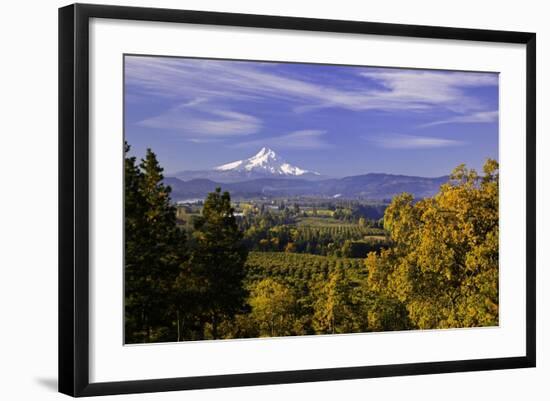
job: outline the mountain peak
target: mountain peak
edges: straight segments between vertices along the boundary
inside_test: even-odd
[[[264,146],[253,156],[249,158],[232,162],[215,167],[214,170],[228,172],[236,172],[249,174],[254,173],[260,174],[266,176],[276,176],[281,177],[302,176],[308,174],[319,175],[319,173],[306,170],[290,164],[285,161],[274,152],[271,148]]]
[[[275,162],[280,159],[275,152],[271,149],[267,147],[262,147],[260,151],[253,156],[251,158],[247,159],[252,166],[261,165]]]
[[[273,150],[268,147],[265,146],[260,149],[260,151],[253,157],[271,156],[273,157],[277,155],[276,154]]]

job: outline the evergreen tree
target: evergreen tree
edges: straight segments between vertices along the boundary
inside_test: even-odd
[[[170,203],[170,187],[164,186],[162,171],[154,153],[149,148],[145,157],[137,168],[134,157],[127,157],[125,161],[125,236],[126,251],[125,256],[126,338],[126,342],[141,342],[162,341],[174,338],[173,329],[174,312],[177,292],[174,287],[186,255],[184,234],[176,227],[176,210]],[[126,143],[126,153],[130,148]]]
[[[144,310],[141,292],[143,286],[142,281],[138,278],[138,274],[141,270],[142,260],[140,252],[142,248],[142,235],[145,230],[144,209],[145,202],[141,195],[140,188],[140,182],[143,177],[141,172],[136,164],[136,158],[127,155],[130,150],[130,146],[125,142],[125,174],[124,178],[125,186],[125,202],[124,206],[125,218],[125,343],[139,342],[144,336],[138,334],[144,326]]]
[[[189,266],[201,281],[199,298],[203,317],[209,328],[211,337],[219,338],[221,334],[218,329],[221,322],[226,319],[231,319],[245,307],[246,292],[242,282],[246,274],[244,268],[248,252],[242,240],[242,234],[237,225],[229,194],[218,188],[214,192],[210,193],[205,200],[201,218],[196,220],[194,236],[195,244],[189,262]]]

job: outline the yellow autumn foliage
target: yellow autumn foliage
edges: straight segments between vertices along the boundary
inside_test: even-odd
[[[368,272],[367,286],[372,291],[388,298],[397,300],[405,305],[412,325],[420,329],[490,326],[498,325],[498,269],[499,259],[498,162],[488,159],[484,166],[482,175],[462,165],[454,170],[448,183],[442,186],[437,195],[416,202],[409,193],[396,196],[385,212],[384,224],[390,235],[392,246],[378,254],[370,253],[365,262]]]

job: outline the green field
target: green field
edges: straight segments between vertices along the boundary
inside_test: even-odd
[[[367,272],[364,266],[364,260],[360,258],[344,258],[306,254],[279,252],[250,252],[248,256],[246,264],[247,274],[247,281],[252,282],[269,277],[276,278],[287,283],[293,283],[299,280],[325,280],[331,272],[338,268],[343,268],[349,271],[353,271],[360,275]]]
[[[376,229],[361,227],[357,225],[348,224],[341,224],[339,225],[311,226],[298,226],[298,238],[305,240],[327,236],[331,238],[339,239],[360,240],[367,238],[385,239],[384,231],[380,229]]]
[[[349,223],[345,223],[336,219],[329,217],[302,217],[297,220],[297,225],[300,226],[354,226],[357,224]]]

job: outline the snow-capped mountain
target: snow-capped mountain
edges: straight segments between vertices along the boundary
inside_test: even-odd
[[[377,173],[371,173],[340,178],[332,178],[289,164],[275,152],[267,147],[263,147],[259,152],[249,158],[220,165],[208,170],[183,171],[166,177],[164,182],[172,187],[171,198],[176,201],[198,198],[202,199],[220,185],[224,190],[228,190],[232,196],[244,199],[261,197],[311,196],[335,199],[369,199],[380,200],[389,199],[402,192],[408,192],[419,198],[434,195],[442,184],[448,181],[448,176],[431,178]]]
[[[301,176],[307,174],[321,175],[319,173],[306,170],[290,164],[285,161],[271,149],[267,147],[263,147],[257,154],[247,159],[231,162],[214,168],[214,170],[221,171],[225,171],[256,172],[268,175],[289,176]]]
[[[218,166],[210,170],[194,171],[185,171],[175,174],[176,177],[183,180],[195,179],[200,178],[214,180],[220,182],[233,182],[261,178],[287,178],[318,179],[322,177],[319,173],[301,168],[288,163],[274,151],[267,147],[262,147],[262,149],[253,156],[249,158],[235,161]]]

